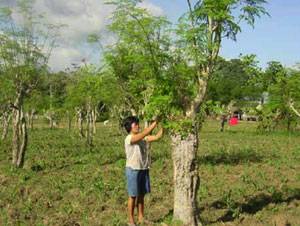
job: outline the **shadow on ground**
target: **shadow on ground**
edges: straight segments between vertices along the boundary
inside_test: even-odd
[[[255,151],[252,149],[243,149],[245,150],[240,150],[234,151],[236,150],[228,151],[222,150],[211,154],[199,157],[198,162],[199,164],[210,165],[217,165],[221,164],[228,165],[237,165],[247,163],[258,163],[262,162],[266,158],[270,159],[271,158],[277,158],[273,155],[269,156],[264,153],[264,155],[260,154],[259,152]]]
[[[291,190],[286,194],[280,191],[274,191],[271,195],[267,194],[259,194],[251,198],[245,203],[233,203],[231,208],[225,212],[222,216],[217,219],[213,221],[203,222],[206,225],[215,223],[220,222],[228,222],[233,221],[239,217],[235,216],[234,212],[238,212],[240,214],[247,214],[254,215],[270,204],[277,204],[286,203],[288,204],[295,200],[300,200],[300,188],[295,189]],[[225,201],[221,200],[222,201],[216,201],[206,208],[223,209],[228,209],[228,206]]]
[[[245,203],[239,203],[237,202],[232,205],[233,208],[229,209],[225,201],[222,200],[213,202],[211,205],[203,207],[199,207],[200,214],[205,208],[212,209],[228,209],[222,216],[215,220],[210,221],[201,219],[202,225],[208,225],[220,222],[226,223],[227,222],[231,222],[237,219],[239,215],[235,216],[235,210],[239,210],[239,214],[247,214],[254,215],[270,204],[272,203],[275,204],[287,203],[288,204],[295,200],[300,200],[300,189],[296,189],[290,190],[290,196],[278,191],[274,191],[272,195],[264,194],[260,194],[255,196],[251,198]],[[163,223],[164,219],[168,218],[173,215],[173,209],[170,209],[168,213],[162,217],[153,222],[158,223]]]

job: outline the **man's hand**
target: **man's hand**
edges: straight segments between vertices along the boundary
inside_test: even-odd
[[[149,127],[142,132],[138,134],[133,135],[131,139],[131,143],[135,143],[141,140],[152,132],[152,131],[156,126],[159,123],[156,121],[154,121]]]

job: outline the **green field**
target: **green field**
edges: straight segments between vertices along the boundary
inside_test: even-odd
[[[39,125],[33,132],[29,131],[29,144],[26,156],[24,169],[11,169],[11,130],[8,139],[0,142],[0,225],[127,225],[127,196],[124,171],[125,164],[124,135],[118,135],[117,126],[104,126],[100,123],[98,131],[95,137],[93,148],[85,148],[84,141],[74,132],[69,132],[63,128],[50,130]],[[300,134],[283,132],[257,133],[256,129],[257,123],[241,123],[236,127],[230,127],[223,133],[219,132],[219,125],[217,121],[208,120],[200,134],[199,153],[200,176],[201,180],[198,198],[199,210],[204,225],[300,225]],[[165,135],[162,141],[152,145],[152,165],[150,170],[152,194],[146,198],[145,209],[145,217],[153,221],[158,225],[181,225],[172,221],[173,196],[172,155],[169,136]]]

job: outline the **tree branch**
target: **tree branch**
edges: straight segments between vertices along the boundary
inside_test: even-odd
[[[150,52],[152,59],[154,67],[154,69],[157,76],[158,74],[157,62],[155,61],[154,54],[151,44],[151,41],[148,33],[147,33],[145,28],[139,19],[135,16],[131,14],[129,14],[130,16],[136,20],[138,24],[142,29],[147,39],[147,43],[149,47]]]
[[[296,115],[300,117],[300,113],[295,109],[293,100],[290,100],[289,103],[290,108],[293,110]]]

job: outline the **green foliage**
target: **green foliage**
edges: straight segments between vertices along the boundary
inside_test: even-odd
[[[116,5],[116,10],[113,12],[109,29],[117,38],[117,42],[113,45],[109,47],[105,54],[104,60],[110,68],[112,73],[116,78],[120,87],[125,94],[125,103],[128,107],[133,109],[137,112],[141,112],[145,111],[145,116],[148,120],[153,116],[153,112],[157,112],[159,108],[150,110],[150,106],[157,105],[162,106],[162,102],[167,103],[169,98],[166,96],[155,98],[155,102],[148,106],[153,99],[153,94],[157,80],[163,75],[168,59],[167,51],[169,47],[169,33],[166,32],[169,22],[163,17],[157,17],[152,15],[146,10],[135,6],[141,1],[113,1],[107,3]],[[147,109],[143,109],[146,105]]]
[[[264,106],[263,111],[263,115],[273,118],[276,118],[277,121],[282,121],[287,124],[287,128],[289,131],[292,124],[297,124],[297,120],[298,116],[295,113],[291,108],[291,102],[294,102],[294,107],[299,110],[300,104],[299,106],[300,81],[300,75],[299,71],[292,69],[288,69],[281,67],[275,67],[279,68],[276,72],[273,76],[274,81],[272,81],[272,85],[268,87],[269,100]],[[269,73],[270,73],[270,70],[265,71]]]
[[[237,34],[241,31],[241,27],[239,25],[240,21],[245,20],[250,26],[254,27],[255,22],[256,18],[260,18],[262,14],[263,15],[269,15],[263,6],[268,1],[264,0],[206,0],[202,1],[197,1],[195,5],[194,15],[197,19],[197,22],[201,24],[205,24],[207,16],[211,16],[213,20],[218,21],[222,21],[220,29],[222,33],[222,36],[225,35],[229,38],[236,40]]]
[[[27,1],[18,1],[17,10],[13,11],[7,7],[0,8],[0,25],[1,29],[0,40],[0,56],[1,78],[4,85],[0,87],[0,88],[6,90],[1,92],[6,92],[5,98],[11,101],[15,98],[17,93],[23,97],[27,95],[37,87],[42,78],[48,71],[48,62],[52,49],[55,47],[59,29],[64,25],[55,25],[45,23],[43,16],[36,11],[34,7],[36,1],[32,0]],[[22,23],[17,22],[16,18],[22,19]]]
[[[281,76],[281,74],[284,69],[284,68],[280,62],[274,61],[270,61],[272,62],[268,62],[268,67],[262,77],[262,81],[261,81],[263,89],[263,91],[267,91],[270,86],[276,84],[277,82],[277,78]]]
[[[241,56],[241,59],[232,59],[229,61],[219,58],[216,66],[216,70],[212,78],[209,83],[208,88],[207,99],[215,102],[219,101],[223,104],[228,105],[232,99],[233,100],[238,101],[240,106],[246,100],[258,100],[261,98],[262,92],[260,84],[253,81],[257,78],[261,76],[262,73],[255,60],[256,55],[252,55],[248,56]]]
[[[183,131],[189,130],[198,118],[197,113],[202,111],[198,108],[203,104],[208,82],[215,68],[223,35],[235,39],[237,34],[240,30],[239,21],[246,20],[252,27],[256,18],[267,13],[262,6],[267,1],[259,0],[237,1],[229,0],[217,1],[213,0],[199,1],[192,7],[189,0],[190,12],[180,18],[176,29],[168,30],[169,22],[163,17],[156,17],[150,14],[147,10],[138,8],[137,4],[142,1],[127,0],[123,1],[117,0],[108,2],[116,7],[111,18],[112,23],[109,27],[110,31],[114,33],[117,38],[117,43],[109,48],[105,55],[105,60],[112,70],[113,74],[117,77],[120,85],[131,108],[144,111],[146,119],[150,119],[154,116],[160,115],[164,119],[165,127],[178,131],[181,127]],[[246,90],[233,91],[233,95],[238,96],[237,92],[246,92],[242,96],[252,94],[253,89]],[[251,68],[251,57],[245,61],[245,67]],[[235,17],[234,9],[239,9],[239,15]],[[98,37],[90,37],[94,40]],[[249,78],[251,73],[247,71]],[[241,79],[246,79],[240,76]]]
[[[120,98],[122,98],[122,94],[118,91],[116,82],[114,78],[110,76],[108,72],[103,70],[101,67],[96,67],[92,65],[87,65],[71,73],[71,77],[66,85],[66,97],[63,103],[63,108],[70,111],[74,111],[74,107],[81,107],[86,108],[88,101],[89,97],[91,97],[91,104],[97,108],[101,105],[106,104],[108,107],[113,105],[113,103],[117,103]]]

